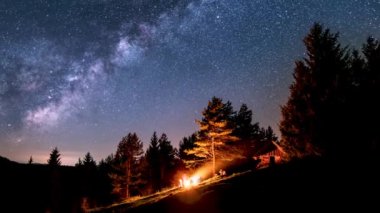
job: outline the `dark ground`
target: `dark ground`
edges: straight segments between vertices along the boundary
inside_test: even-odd
[[[306,159],[247,173],[242,175],[210,185],[188,190],[165,198],[155,203],[132,208],[122,205],[106,209],[101,212],[183,212],[200,213],[205,212],[209,213],[218,212],[272,212],[276,211],[289,212],[341,212],[345,211],[354,212],[380,212],[379,185],[380,180],[378,172],[380,168],[375,166],[368,166],[364,163],[351,163],[347,161],[333,164],[323,159]],[[60,167],[58,171],[45,165],[29,165],[12,162],[0,157],[0,207],[0,212],[81,212],[80,197],[83,182],[78,181],[81,172],[73,167]]]
[[[82,186],[78,180],[80,173],[75,167],[62,166],[58,168],[51,168],[46,165],[33,164],[31,165],[17,163],[4,158],[0,157],[0,212],[80,212],[80,191]]]
[[[376,168],[353,167],[344,168],[339,164],[332,164],[320,159],[308,159],[252,172],[227,180],[218,183],[214,185],[193,189],[167,197],[155,203],[128,209],[126,206],[119,206],[103,212],[185,212],[198,213],[205,212],[209,213],[218,212],[271,212],[275,211],[290,212],[308,212],[312,211],[325,212],[337,211],[340,212],[347,210],[357,212],[379,212],[379,177],[375,172]]]

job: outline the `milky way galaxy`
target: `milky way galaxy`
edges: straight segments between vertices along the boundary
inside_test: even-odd
[[[213,95],[231,101],[236,110],[244,102],[254,113],[254,120],[264,126],[270,125],[278,132],[278,124],[280,117],[280,105],[286,102],[295,60],[303,57],[305,51],[302,40],[314,22],[319,22],[335,31],[341,32],[341,42],[359,48],[369,34],[380,38],[380,1],[329,0],[311,1],[205,0],[45,0],[0,0],[0,155],[24,163],[32,156],[37,163],[45,163],[52,148],[57,146],[61,152],[63,164],[72,164],[89,150],[97,161],[116,151],[118,141],[129,132],[137,132],[146,148],[153,131],[166,132],[175,147],[179,140],[197,130],[195,119],[200,119],[202,110]]]

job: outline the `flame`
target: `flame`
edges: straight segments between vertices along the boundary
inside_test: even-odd
[[[185,176],[183,176],[183,178],[179,180],[180,184],[181,187],[186,188],[191,188],[191,187],[199,185],[200,181],[200,176],[198,175],[194,175],[189,178],[188,178]]]

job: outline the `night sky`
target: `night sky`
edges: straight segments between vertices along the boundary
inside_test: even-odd
[[[360,47],[369,34],[380,38],[380,1],[342,0],[308,1],[206,0],[200,1],[150,0],[0,0],[0,155],[19,162],[26,162],[32,154],[35,163],[45,163],[52,148],[56,146],[61,151],[63,164],[73,164],[89,150],[97,161],[116,151],[117,143],[129,132],[137,132],[146,148],[153,131],[165,132],[176,148],[182,136],[187,136],[198,129],[194,121],[201,118],[201,112],[213,95],[231,101],[236,110],[244,102],[254,113],[254,120],[265,126],[271,125],[277,133],[280,116],[280,105],[286,102],[295,60],[304,57],[305,51],[302,40],[314,22],[320,22],[334,31],[340,31],[342,43]]]

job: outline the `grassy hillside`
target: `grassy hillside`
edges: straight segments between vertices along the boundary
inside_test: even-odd
[[[286,210],[308,212],[314,210],[323,211],[349,209],[353,207],[358,208],[363,211],[373,208],[379,208],[375,206],[375,195],[378,191],[377,175],[371,169],[357,168],[344,168],[335,164],[331,164],[326,161],[319,159],[305,159],[278,166],[247,173],[231,178],[225,179],[215,183],[176,193],[169,193],[160,200],[154,199],[153,202],[144,202],[147,204],[137,206],[133,203],[118,205],[109,208],[99,209],[99,212],[190,212],[195,213],[206,212],[210,213],[215,212],[253,212],[257,210],[273,212]]]

